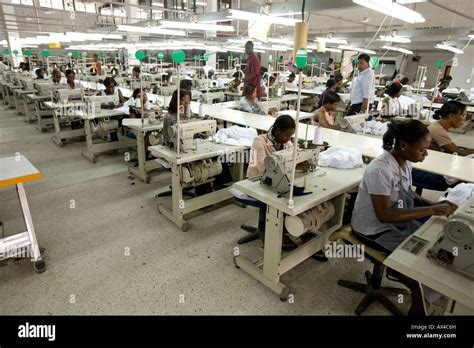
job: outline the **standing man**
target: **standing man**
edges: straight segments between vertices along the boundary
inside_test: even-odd
[[[254,85],[257,89],[257,99],[260,100],[261,98],[261,91],[260,87],[261,79],[261,74],[260,69],[261,71],[260,61],[256,54],[254,53],[253,48],[253,41],[249,41],[245,44],[246,62],[245,74],[244,83],[244,87],[249,84]]]
[[[358,56],[357,67],[359,71],[359,75],[353,83],[351,97],[351,105],[348,112],[348,116],[356,114],[360,112],[366,112],[369,105],[373,100],[375,92],[375,78],[373,70],[369,67],[370,55],[363,53]]]

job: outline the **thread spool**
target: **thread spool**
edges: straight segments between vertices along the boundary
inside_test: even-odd
[[[297,22],[296,24],[295,22],[294,39],[293,58],[293,62],[297,61],[296,60],[296,54],[298,50],[298,49],[302,48],[307,49],[307,40],[308,24],[305,22]]]
[[[313,140],[313,144],[318,145],[323,145],[323,131],[322,127],[319,127],[319,126],[315,128],[314,133]]]

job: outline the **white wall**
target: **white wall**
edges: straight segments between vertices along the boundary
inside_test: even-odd
[[[418,67],[419,66],[427,66],[427,70],[426,75],[425,87],[429,88],[433,87],[436,83],[437,74],[438,72],[437,63],[440,58],[443,62],[443,65],[441,69],[440,78],[443,76],[446,66],[445,62],[446,62],[453,58],[454,54],[448,51],[438,50],[440,51],[420,52],[415,54],[421,56],[420,62],[412,62],[412,57],[414,56],[409,56],[408,61],[406,65],[405,70],[402,74],[410,79],[410,83],[413,83],[415,79]],[[451,65],[450,61],[447,65]]]
[[[451,75],[453,79],[449,87],[456,87],[462,89],[469,89],[474,86],[474,46],[472,45],[464,49],[464,54],[457,54],[456,56],[458,60],[458,67],[453,66],[451,69]],[[470,79],[470,82],[467,80]]]

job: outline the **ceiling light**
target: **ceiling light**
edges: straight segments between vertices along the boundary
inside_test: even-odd
[[[152,3],[152,6],[160,7],[164,7],[163,3]]]
[[[404,5],[406,4],[417,3],[426,2],[429,0],[396,0],[396,2]]]
[[[207,6],[207,3],[202,1],[196,1],[196,6]]]
[[[425,18],[419,13],[392,1],[393,0],[353,0],[354,4],[355,3],[373,10],[409,23],[421,23],[425,22]]]
[[[320,37],[316,37],[315,41],[319,42],[334,43],[346,45],[348,44],[347,40],[343,39],[328,38]]]
[[[219,31],[228,32],[232,32],[236,30],[233,26],[229,25],[208,24],[189,22],[176,21],[172,21],[162,20],[160,28],[174,28],[179,29],[200,30]]]
[[[337,47],[344,50],[349,50],[361,52],[371,54],[375,54],[376,52],[372,50],[366,49],[350,46],[345,45],[341,45]]]
[[[468,37],[472,39],[474,39],[474,34],[469,34]]]
[[[403,43],[407,43],[411,42],[410,38],[406,37],[396,36],[389,36],[381,35],[379,40],[383,41],[392,42]]]
[[[331,52],[335,52],[340,53],[343,51],[340,49],[334,48],[330,48],[326,47],[325,50]]]
[[[268,40],[267,41],[271,43],[286,44],[293,45],[294,43],[294,41],[289,39],[284,39],[272,38],[268,38]]]
[[[248,20],[246,21],[256,20],[258,17],[265,21],[269,22],[273,24],[291,26],[295,26],[295,24],[298,20],[290,18],[274,16],[269,15],[265,14],[260,14],[251,12],[229,9],[228,12],[227,18],[235,19]]]
[[[463,54],[464,52],[464,51],[455,47],[450,46],[445,44],[438,44],[434,47],[436,48],[446,50],[459,54]]]
[[[383,46],[382,49],[390,50],[395,51],[396,51],[407,54],[412,55],[413,53],[412,51],[402,48],[390,46]]]
[[[163,28],[153,27],[149,27],[151,28],[137,26],[125,25],[117,25],[117,30],[119,31],[134,32],[140,33],[155,34],[163,35],[180,36],[185,36],[185,32],[181,30],[161,29]]]

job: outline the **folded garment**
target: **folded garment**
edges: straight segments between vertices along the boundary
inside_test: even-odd
[[[362,155],[360,151],[354,148],[350,148],[343,146],[336,146],[328,149],[328,150],[321,152],[319,156],[318,165],[324,167],[330,167],[342,169],[350,169],[362,166],[363,162]]]
[[[221,129],[213,136],[215,142],[222,143],[229,145],[238,145],[251,146],[254,138],[257,136],[257,131],[253,128],[248,128],[237,126],[231,126],[233,127]]]

